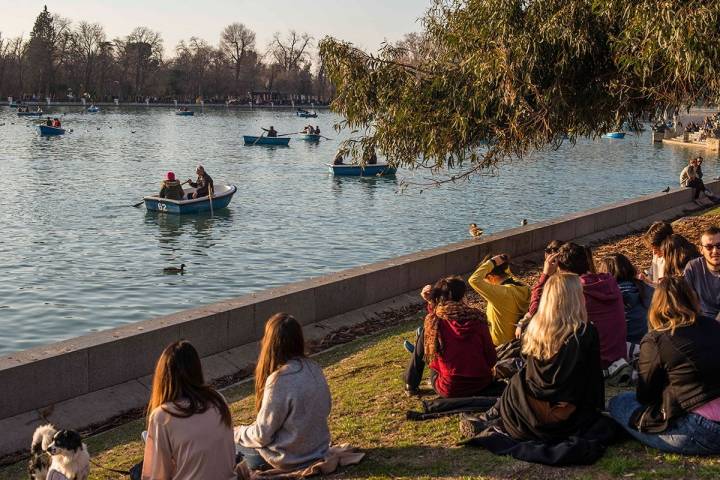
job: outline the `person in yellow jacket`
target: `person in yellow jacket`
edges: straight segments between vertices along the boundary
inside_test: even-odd
[[[481,264],[470,277],[468,282],[471,286],[487,303],[486,313],[493,342],[496,346],[512,341],[515,337],[515,329],[518,322],[527,312],[529,305],[531,290],[528,286],[523,284],[513,277],[508,264],[509,257],[505,254],[495,256]]]

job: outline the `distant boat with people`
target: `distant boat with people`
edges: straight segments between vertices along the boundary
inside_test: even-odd
[[[303,133],[305,134],[301,134],[301,139],[307,141],[315,142],[319,142],[321,138],[321,134],[317,134]]]
[[[39,117],[43,115],[43,111],[18,111],[17,114],[18,117]]]
[[[228,206],[237,190],[236,185],[219,185],[214,188],[212,199],[212,204],[209,196],[186,200],[174,200],[153,195],[144,197],[143,199],[145,206],[148,211],[152,211],[173,214],[193,214],[200,213],[222,209]],[[192,193],[196,189],[184,189],[185,194]]]
[[[257,145],[289,146],[290,138],[288,137],[282,137],[252,136],[244,135],[244,144],[252,146]]]
[[[37,125],[41,136],[54,136],[66,134],[66,130],[60,127],[57,127],[45,125],[41,125]]]
[[[91,106],[87,108],[87,112],[90,113],[96,113],[100,111],[99,107],[95,106],[96,105],[91,105]]]
[[[616,132],[609,132],[603,135],[604,138],[621,139],[625,138],[626,132],[622,132],[618,131]]]
[[[308,111],[303,109],[299,109],[295,112],[298,117],[307,118],[317,118],[318,115],[315,111],[311,112]]]

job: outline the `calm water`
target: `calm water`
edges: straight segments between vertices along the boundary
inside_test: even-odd
[[[467,225],[473,221],[491,232],[519,225],[524,217],[533,222],[675,186],[679,172],[693,151],[651,145],[648,134],[623,140],[586,140],[503,166],[498,175],[435,189],[412,188],[398,194],[401,180],[423,181],[423,177],[401,169],[396,179],[332,178],[324,166],[333,156],[338,140],[314,144],[292,139],[289,148],[243,147],[242,134],[254,134],[272,123],[281,133],[298,131],[310,120],[329,137],[338,138],[332,127],[338,117],[323,112],[318,119],[299,119],[290,111],[237,112],[211,109],[194,117],[177,117],[168,109],[108,109],[94,116],[67,109],[62,124],[74,132],[59,138],[41,138],[31,126],[34,121],[17,118],[7,107],[0,109],[0,173],[4,193],[0,197],[0,222],[3,226],[0,256],[0,352],[19,350],[219,300],[266,288],[467,238]],[[198,162],[204,164],[216,183],[235,183],[239,188],[229,208],[213,216],[163,216],[129,206],[156,191],[166,171],[173,169],[181,180],[191,177]],[[163,274],[163,267],[187,264],[184,276]],[[706,176],[717,175],[716,159],[707,160]]]

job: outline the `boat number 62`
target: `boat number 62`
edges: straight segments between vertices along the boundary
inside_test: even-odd
[[[162,212],[166,212],[167,210],[166,204],[162,203],[158,203],[158,210]]]

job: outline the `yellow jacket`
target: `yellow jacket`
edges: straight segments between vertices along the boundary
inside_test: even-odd
[[[469,284],[487,303],[486,313],[493,342],[497,346],[507,343],[515,338],[516,323],[523,317],[528,310],[530,300],[531,290],[528,286],[521,284],[512,277],[499,285],[493,284],[487,281],[486,276],[494,267],[493,261],[489,260],[480,265],[469,279]]]

